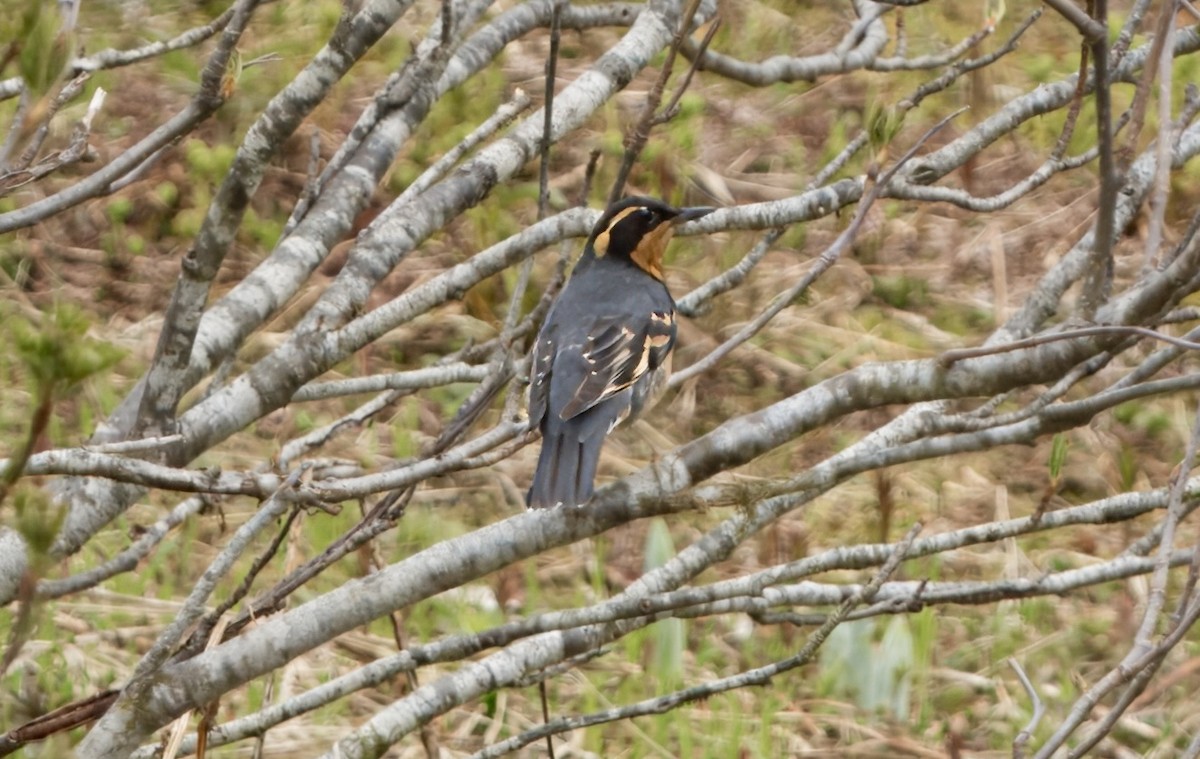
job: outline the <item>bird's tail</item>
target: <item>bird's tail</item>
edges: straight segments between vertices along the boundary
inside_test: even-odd
[[[594,491],[594,479],[605,434],[597,434],[581,440],[575,431],[545,431],[537,466],[527,498],[527,506],[532,509],[552,508],[559,505],[572,507],[582,505],[590,499]]]

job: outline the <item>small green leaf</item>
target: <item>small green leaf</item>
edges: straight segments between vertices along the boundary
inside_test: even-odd
[[[1053,439],[1049,462],[1050,475],[1053,480],[1058,481],[1065,463],[1069,446],[1069,440],[1064,434],[1058,433]]]
[[[59,530],[65,511],[54,504],[50,498],[40,487],[22,487],[15,492],[12,500],[16,515],[16,529],[20,533],[33,556],[46,556]]]
[[[32,95],[39,98],[47,94],[63,73],[74,54],[74,33],[63,28],[61,14],[42,9],[50,6],[40,0],[30,0],[22,24],[25,33],[21,41],[18,64],[20,73]]]
[[[899,132],[903,125],[905,113],[894,106],[883,105],[880,100],[873,100],[866,117],[866,125],[868,141],[874,154],[879,154],[889,145]]]
[[[37,326],[19,315],[9,317],[6,321],[17,354],[43,391],[59,387],[70,387],[95,374],[110,368],[124,355],[123,351],[108,343],[88,337],[86,333],[89,327],[88,319],[77,307],[61,303]]]

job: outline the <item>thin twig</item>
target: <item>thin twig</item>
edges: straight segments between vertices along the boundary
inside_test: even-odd
[[[874,202],[879,198],[887,184],[930,138],[966,109],[962,108],[945,117],[931,128],[892,166],[883,175],[860,200],[854,216],[846,228],[821,255],[813,266],[801,280],[775,298],[772,304],[736,333],[699,361],[673,374],[668,383],[668,387],[677,387],[691,378],[713,367],[728,354],[754,336],[765,325],[798,297],[819,277],[833,265],[854,240]]]
[[[707,307],[712,299],[740,285],[787,229],[783,227],[778,227],[767,232],[737,264],[709,280],[678,300],[676,304],[677,311],[685,316],[694,317],[700,315]]]
[[[1163,656],[1154,657],[1143,669],[1135,673],[1118,699],[1094,728],[1076,745],[1071,748],[1066,759],[1080,759],[1092,755],[1092,749],[1102,740],[1111,733],[1128,709],[1143,692],[1148,684],[1159,671],[1164,660],[1166,651]]]
[[[521,89],[517,89],[512,98],[501,106],[486,120],[427,169],[398,196],[394,203],[410,202],[445,177],[461,158],[493,134],[504,127],[529,107],[532,102],[528,95]]]
[[[553,115],[553,107],[561,32],[561,16],[564,2],[555,2],[551,18],[549,48],[545,68],[545,82],[542,137],[540,142],[539,185],[537,220],[542,221],[546,216],[549,204],[549,170]],[[534,257],[530,256],[522,262],[505,321],[505,332],[510,331],[515,325],[533,269]],[[544,678],[537,683],[544,724],[550,722],[550,708],[546,682]],[[546,751],[550,759],[556,759],[552,736],[546,735]],[[515,392],[509,395],[515,402]]]
[[[120,692],[115,689],[108,689],[83,699],[64,705],[0,734],[0,756],[6,756],[14,752],[25,744],[43,740],[51,736],[91,722],[99,718],[117,698]]]
[[[1088,42],[1092,42],[1107,35],[1107,29],[1104,23],[1093,18],[1071,0],[1047,0],[1047,4],[1075,26]]]
[[[576,201],[576,205],[583,206],[587,205],[591,189],[602,152],[599,148],[595,148],[590,151],[587,165],[586,165],[584,178]]]
[[[652,125],[660,125],[666,123],[676,116],[680,109],[680,102],[699,66],[700,57],[705,53],[721,24],[721,20],[718,16],[708,27],[698,49],[699,53],[698,57],[692,61],[685,73],[683,79],[676,88],[672,97],[665,108],[653,118]]]
[[[1155,148],[1156,166],[1149,210],[1149,226],[1146,236],[1142,272],[1147,273],[1153,269],[1155,260],[1160,254],[1166,217],[1171,169],[1172,138],[1171,115],[1174,60],[1166,51],[1174,50],[1175,26],[1178,4],[1177,0],[1168,0],[1161,9],[1162,19],[1160,26],[1162,42],[1162,48],[1156,62],[1159,81],[1158,122],[1160,126]]]
[[[9,168],[13,173],[25,171],[33,162],[49,134],[51,121],[61,108],[80,94],[89,78],[89,74],[84,73],[76,76],[67,82],[50,102],[49,107],[41,113],[41,121],[21,155]],[[29,129],[33,125],[27,125],[25,129]],[[90,121],[94,116],[88,119],[90,127]]]
[[[1110,362],[1122,350],[1132,346],[1132,342],[1126,341],[1120,348],[1103,352],[1074,367],[1046,391],[1039,394],[1033,401],[1014,411],[1001,414],[995,413],[996,409],[1011,398],[1009,393],[998,395],[982,406],[967,413],[940,415],[930,420],[929,433],[938,434],[993,429],[1020,422],[1035,416],[1060,399],[1083,379],[1094,374]]]
[[[655,123],[656,112],[661,101],[677,55],[700,5],[701,0],[690,0],[682,15],[656,82],[646,97],[640,117],[632,130],[626,135],[624,156],[608,198],[609,206],[622,198],[628,178],[633,166],[649,138],[650,132]],[[703,56],[697,56],[698,61]]]
[[[173,434],[168,436],[154,437],[100,444],[86,444],[81,446],[81,450],[98,453],[118,454],[123,453],[134,453],[176,443],[182,439],[182,435]]]
[[[1173,549],[1175,530],[1182,515],[1184,505],[1183,492],[1189,473],[1194,466],[1200,441],[1200,405],[1198,405],[1191,435],[1186,446],[1184,456],[1175,473],[1170,492],[1170,501],[1160,541],[1156,567],[1142,620],[1135,639],[1136,649],[1145,650],[1151,647],[1151,640],[1159,621],[1159,614],[1165,604],[1168,575],[1168,558]]]
[[[1158,666],[1162,658],[1178,644],[1193,624],[1200,619],[1200,599],[1193,598],[1186,615],[1176,629],[1162,639],[1158,645],[1143,653],[1133,650],[1116,666],[1079,698],[1053,735],[1039,749],[1033,759],[1048,759],[1064,744],[1067,739],[1084,721],[1097,703],[1120,684],[1129,682],[1147,667]]]
[[[234,563],[250,545],[251,541],[289,508],[289,500],[284,496],[296,486],[305,470],[300,468],[292,472],[275,493],[263,503],[256,513],[236,530],[228,543],[212,561],[193,586],[181,609],[170,625],[165,628],[136,666],[126,686],[137,685],[158,670],[184,635],[203,614],[205,602],[216,587],[218,581],[232,569]]]
[[[1089,55],[1090,47],[1085,43],[1080,46],[1080,58],[1075,91],[1067,111],[1063,126],[1055,145],[1050,154],[1052,159],[1061,159],[1069,147],[1080,115],[1087,86],[1089,63]]]
[[[413,370],[312,383],[302,387],[293,395],[292,402],[310,402],[365,393],[378,393],[386,390],[407,391],[432,388],[460,382],[478,382],[484,379],[492,368],[487,364],[474,365],[459,361],[455,361]]]
[[[182,501],[167,515],[149,527],[134,544],[97,567],[63,579],[43,579],[38,583],[36,593],[39,598],[50,599],[70,595],[95,586],[121,573],[133,571],[144,558],[176,527],[208,506],[212,500],[205,496],[192,496]]]
[[[142,179],[179,140],[175,139],[164,144],[144,158],[141,162],[126,173],[112,182],[108,189],[113,193],[117,192]]]
[[[151,43],[141,47],[129,50],[106,49],[75,60],[71,63],[71,68],[74,73],[88,72],[128,65],[169,52],[193,46],[211,37],[225,27],[233,16],[235,5],[230,6],[210,23],[189,30],[169,40]]]
[[[103,88],[97,87],[93,94],[83,118],[75,124],[66,147],[45,156],[30,167],[29,163],[35,156],[48,129],[49,121],[43,124],[44,129],[40,129],[25,152],[11,172],[0,175],[0,196],[6,195],[14,190],[39,180],[54,172],[83,160],[91,153],[89,138],[94,120],[103,106],[107,93]]]
[[[549,165],[553,123],[553,104],[557,74],[557,66],[561,32],[561,16],[564,2],[556,2],[552,11],[548,53],[544,71],[545,77],[543,115],[543,129],[539,149],[539,187],[537,220],[541,221],[546,217],[549,201]]]
[[[1123,65],[1127,53],[1135,35],[1141,32],[1142,22],[1150,8],[1154,4],[1153,0],[1134,0],[1126,12],[1123,25],[1110,51],[1115,66]]]
[[[1079,27],[1091,43],[1095,84],[1094,90],[1099,158],[1100,189],[1090,265],[1084,273],[1079,307],[1081,318],[1091,321],[1102,304],[1107,301],[1111,291],[1113,272],[1113,249],[1115,245],[1115,221],[1117,194],[1122,182],[1114,160],[1110,68],[1107,33],[1107,0],[1093,0],[1095,9],[1095,26]],[[1067,0],[1055,0],[1052,4],[1059,12],[1069,16],[1066,8],[1078,9]]]
[[[303,508],[294,504],[268,545],[254,559],[250,567],[236,589],[201,620],[199,630],[212,630],[228,611],[241,601],[249,592],[256,578],[276,554],[292,531],[293,524],[303,513]]]
[[[1045,706],[1032,683],[1016,658],[1010,657],[1007,661],[1015,673],[1030,699],[1032,707],[1032,715],[1030,720],[1014,739],[1012,747],[1012,753],[1013,759],[1023,759],[1025,747],[1036,729],[1045,712]]]
[[[27,116],[32,100],[31,93],[27,87],[22,86],[18,93],[19,97],[15,114],[4,141],[0,146],[0,174],[6,174],[9,170],[8,158],[19,143],[23,125]]]
[[[1148,103],[1153,89],[1153,82],[1159,70],[1161,61],[1164,55],[1171,61],[1172,57],[1164,45],[1171,14],[1164,12],[1159,19],[1159,24],[1150,43],[1150,48],[1134,91],[1133,101],[1126,111],[1129,116],[1130,127],[1126,132],[1124,143],[1119,152],[1122,171],[1129,166],[1134,154],[1139,148],[1138,143],[1142,135]],[[1082,90],[1087,86],[1087,69],[1085,64],[1081,69],[1077,89]],[[1118,55],[1116,48],[1122,44],[1119,39],[1114,47],[1113,56]],[[1086,51],[1090,49],[1085,41],[1082,48]],[[1127,26],[1122,35],[1130,28]]]
[[[1098,325],[1069,330],[1057,333],[1031,337],[1002,344],[949,350],[939,355],[938,360],[940,364],[947,368],[959,361],[1025,349],[1059,341],[1098,336],[1120,336],[1133,335],[1155,339],[1188,350],[1200,350],[1200,343],[1169,335],[1145,327],[1117,325]]]

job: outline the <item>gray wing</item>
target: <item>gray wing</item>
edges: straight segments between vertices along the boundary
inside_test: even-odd
[[[661,364],[673,345],[676,330],[673,311],[652,311],[634,318],[625,317],[606,320],[594,325],[582,347],[582,361],[577,371],[578,377],[563,377],[574,389],[568,401],[559,413],[562,419],[570,419],[628,388]]]

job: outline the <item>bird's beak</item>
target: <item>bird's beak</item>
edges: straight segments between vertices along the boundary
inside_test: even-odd
[[[679,213],[671,219],[672,225],[677,225],[698,219],[718,209],[714,207],[691,207],[681,209]]]

